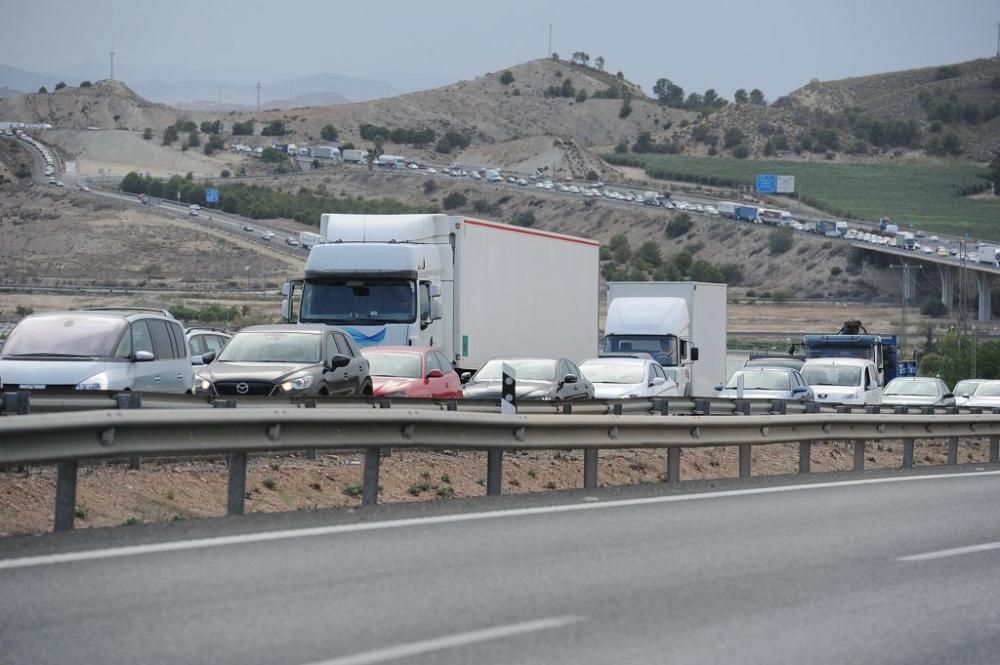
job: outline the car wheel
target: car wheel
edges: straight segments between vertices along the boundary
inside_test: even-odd
[[[318,391],[317,395],[322,396],[329,396],[329,391],[327,387],[326,386],[322,386]]]
[[[362,395],[366,397],[373,397],[373,384],[369,379],[364,385],[362,389]]]

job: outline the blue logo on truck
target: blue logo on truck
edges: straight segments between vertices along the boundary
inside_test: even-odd
[[[372,346],[380,344],[384,341],[386,334],[386,328],[383,328],[377,332],[371,335],[367,335],[360,331],[346,326],[344,329],[354,340],[360,346]]]

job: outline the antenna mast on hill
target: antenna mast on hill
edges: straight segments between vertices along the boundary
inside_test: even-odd
[[[257,97],[257,110],[259,113],[260,109],[260,97],[261,85],[258,80],[256,85]]]
[[[115,52],[110,50],[109,54],[110,58],[110,77],[109,75],[110,80],[114,80],[114,58]]]
[[[551,22],[548,26],[548,51],[546,55],[547,58],[550,58],[552,53],[552,32],[553,26]]]
[[[996,57],[1000,58],[1000,22],[998,22],[997,25],[997,50]]]

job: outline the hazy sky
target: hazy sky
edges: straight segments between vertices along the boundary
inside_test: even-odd
[[[604,57],[611,72],[619,70],[648,89],[657,78],[667,76],[690,91],[713,87],[729,98],[736,87],[761,87],[771,100],[815,78],[828,79],[966,60],[995,54],[1000,0],[654,0],[588,1],[371,0],[350,2],[333,0],[171,0],[163,3],[140,0],[0,0],[0,63],[41,72],[76,71],[90,63],[94,78],[106,78],[107,51],[115,50],[117,66],[186,66],[202,70],[204,79],[223,79],[217,74],[233,67],[301,75],[328,72],[367,77],[383,72],[404,72],[454,81],[547,55],[548,23],[554,24],[552,49],[565,58],[578,49]]]

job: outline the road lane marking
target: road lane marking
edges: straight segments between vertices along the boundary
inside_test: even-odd
[[[315,662],[307,665],[372,665],[449,649],[481,643],[536,632],[558,628],[584,621],[584,617],[574,616],[563,616],[527,622],[505,625],[403,644],[376,650]]]
[[[1000,475],[1000,471],[977,472],[891,477],[763,487],[631,499],[565,504],[561,505],[455,514],[273,531],[175,541],[5,559],[0,559],[0,570],[123,557],[129,556],[303,538],[392,529],[549,514],[641,506],[684,502],[881,484],[930,481],[952,479],[972,479]]]
[[[955,548],[920,554],[906,556],[897,558],[896,562],[916,562],[940,559],[968,554],[990,551],[1000,549],[1000,541],[988,543]]]

